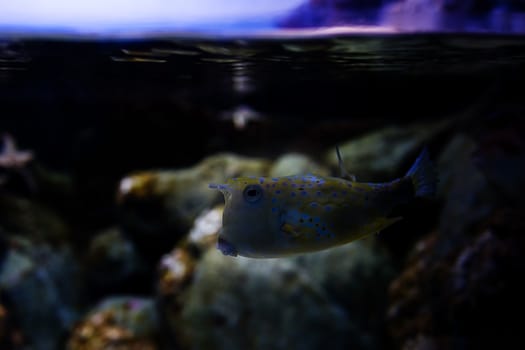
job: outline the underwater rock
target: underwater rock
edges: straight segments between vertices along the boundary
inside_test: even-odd
[[[174,243],[190,228],[198,214],[220,201],[221,197],[220,193],[216,191],[209,191],[208,183],[220,183],[231,177],[246,175],[258,176],[267,173],[270,165],[269,161],[263,159],[247,158],[229,154],[219,154],[205,159],[199,164],[191,168],[169,171],[152,171],[139,173],[128,176],[121,180],[117,198],[121,215],[121,224],[135,239],[143,235],[151,244],[152,234],[164,235],[166,239],[162,244],[165,252],[167,247]]]
[[[129,297],[113,297],[102,302],[97,306],[79,323],[75,327],[67,343],[67,350],[95,350],[104,349],[127,350],[153,350],[158,349],[155,339],[158,329],[158,322],[153,301],[149,299]]]
[[[432,264],[432,252],[435,246],[437,238],[434,233],[420,240],[415,246],[409,257],[404,270],[390,285],[389,291],[390,297],[390,304],[387,316],[389,321],[389,330],[392,337],[401,345],[411,340],[410,336],[418,333],[427,334],[430,329],[432,320],[432,310],[426,308],[423,292],[432,290],[432,285],[431,281],[422,278],[422,274],[431,272],[435,275],[433,283],[437,285],[442,285],[442,279],[436,280],[441,277],[439,271],[447,268],[447,261],[442,261],[441,264]]]
[[[361,327],[361,342],[368,342],[368,347],[374,348],[381,345],[381,338],[384,325],[384,314],[387,307],[387,293],[388,285],[395,275],[395,271],[392,260],[387,252],[380,244],[374,236],[366,239],[316,253],[297,256],[294,260],[300,268],[306,272],[308,276],[323,288],[330,298],[344,309],[349,319],[355,324]]]
[[[424,349],[414,345],[420,342],[417,338],[425,337],[440,349],[455,349],[459,343],[466,348],[491,348],[508,345],[510,349],[523,346],[523,342],[514,336],[521,332],[521,327],[515,322],[525,311],[525,303],[522,298],[525,288],[517,276],[522,276],[525,271],[525,265],[522,258],[525,250],[523,209],[502,208],[495,211],[479,228],[477,234],[465,240],[449,242],[448,237],[434,233],[421,240],[417,245],[409,258],[402,274],[391,283],[390,290],[391,303],[388,314],[390,333],[402,348]],[[517,347],[516,340],[522,345]]]
[[[48,207],[39,203],[36,201],[6,193],[0,193],[0,223],[6,231],[16,233],[37,242],[43,242],[53,244],[60,244],[68,241],[70,235],[69,228],[62,218],[55,211]]]
[[[24,345],[24,338],[20,330],[16,326],[11,312],[0,296],[0,349],[9,350],[22,349]]]
[[[144,268],[140,258],[137,254],[136,249],[132,242],[123,235],[118,228],[110,228],[94,236],[89,245],[86,255],[86,267],[89,284],[95,287],[106,291],[115,289],[124,284],[128,280],[140,273]]]
[[[525,159],[525,148],[521,136],[525,129],[514,119],[506,127],[500,117],[493,122],[498,124],[480,127],[468,134],[456,134],[444,149],[437,163],[440,175],[439,194],[443,201],[438,230],[417,243],[401,274],[390,286],[391,302],[388,315],[391,335],[402,347],[418,349],[431,345],[440,349],[454,349],[459,342],[466,348],[489,348],[500,347],[506,344],[513,348],[523,347],[512,343],[517,339],[512,335],[521,332],[512,320],[525,312],[522,294],[525,290],[516,277],[524,274],[525,268],[522,257],[525,252],[525,243],[523,234],[525,230],[524,209],[519,197],[524,184],[520,160]]]
[[[447,349],[451,347],[450,339],[443,337],[430,336],[419,334],[413,339],[411,339],[404,344],[402,348],[404,350],[432,350]]]
[[[324,176],[329,175],[329,170],[303,154],[295,153],[289,153],[281,156],[274,162],[267,176],[274,177],[286,176],[300,174],[312,174]]]
[[[473,163],[484,175],[490,186],[500,192],[506,201],[510,201],[513,203],[520,203],[522,199],[522,193],[525,193],[525,117],[523,117],[524,110],[519,110],[515,112],[518,116],[511,114],[505,118],[495,118],[495,121],[484,128],[476,135],[477,146],[472,155]]]
[[[424,145],[428,144],[450,125],[450,121],[444,121],[420,123],[403,126],[391,126],[371,132],[340,145],[340,150],[346,170],[357,177],[357,181],[389,181],[404,174],[420,152]],[[326,153],[325,160],[333,169],[338,169],[339,165],[336,151],[332,148]]]
[[[0,288],[11,302],[13,315],[18,320],[21,330],[29,344],[43,350],[53,350],[58,348],[64,334],[70,328],[76,317],[76,311],[81,293],[78,278],[78,265],[74,259],[71,249],[64,245],[55,247],[42,243],[35,243],[19,237],[10,237],[7,242],[8,248],[0,270]]]
[[[329,301],[322,291],[309,280],[307,275],[296,269],[293,263],[287,260],[274,260],[262,261],[243,259],[228,259],[213,248],[205,254],[195,273],[193,285],[188,288],[184,296],[185,300],[177,322],[170,325],[183,348],[198,349],[213,347],[217,349],[265,349],[278,347],[317,348],[322,344],[343,348],[349,346],[348,333],[353,330],[343,311]],[[330,324],[323,333],[317,331],[322,324]]]
[[[30,170],[35,184],[35,192],[40,200],[48,206],[68,216],[76,207],[71,205],[74,203],[74,198],[76,189],[73,179],[69,174],[51,169],[39,163],[34,162]]]
[[[349,245],[303,256],[279,259],[254,259],[225,257],[214,247],[202,252],[202,258],[188,247],[178,247],[162,260],[159,292],[162,313],[176,345],[184,349],[199,349],[212,347],[218,349],[260,349],[287,348],[316,349],[323,345],[338,349],[345,349],[351,346],[356,349],[371,349],[380,348],[383,334],[383,318],[386,287],[392,274],[388,260],[381,252],[362,242],[356,242]]]
[[[487,179],[475,164],[473,154],[477,147],[477,143],[470,136],[458,134],[445,147],[437,163],[440,180],[438,191],[439,196],[444,198],[445,202],[440,215],[440,232],[454,239],[464,234],[470,226],[486,217],[501,200],[495,190],[489,186]]]

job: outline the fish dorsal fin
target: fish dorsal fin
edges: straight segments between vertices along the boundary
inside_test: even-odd
[[[337,155],[340,172],[340,177],[354,182],[357,181],[356,176],[352,174],[348,173],[349,172],[345,169],[343,160],[341,156],[339,147],[340,146],[336,145],[336,153]]]

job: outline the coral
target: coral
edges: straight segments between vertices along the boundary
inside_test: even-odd
[[[152,301],[145,299],[126,297],[108,299],[101,303],[92,311],[86,317],[86,318],[76,325],[67,343],[67,350],[95,350],[104,349],[127,350],[154,350],[159,348],[153,339],[156,331],[157,323]]]
[[[211,247],[216,247],[217,235],[222,226],[222,216],[224,208],[222,204],[209,210],[206,210],[197,217],[192,228],[189,232],[187,239],[189,244],[196,246],[199,250],[203,251]]]
[[[176,327],[180,314],[180,310],[184,307],[185,299],[185,291],[192,285],[195,270],[200,258],[207,250],[214,249],[216,245],[218,232],[222,225],[222,215],[224,207],[221,205],[210,210],[206,210],[196,219],[193,227],[184,241],[180,242],[170,253],[163,256],[158,267],[158,272],[157,293],[160,301],[166,311],[164,316],[168,323]]]
[[[13,175],[17,175],[21,177],[25,184],[29,189],[34,191],[36,189],[34,177],[28,169],[28,165],[33,161],[34,157],[33,152],[19,150],[13,137],[9,134],[5,133],[2,137],[3,146],[0,149],[0,169],[4,171],[7,174],[0,174],[0,185],[7,183]]]
[[[18,150],[16,143],[13,137],[7,133],[2,136],[3,146],[0,155],[0,168],[13,169],[21,169],[25,167],[28,163],[32,161],[34,157],[32,151],[24,151]]]

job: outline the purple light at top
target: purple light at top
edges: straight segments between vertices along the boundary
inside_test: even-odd
[[[105,34],[146,32],[203,31],[209,32],[248,27],[272,28],[277,18],[288,13],[305,1],[303,0],[196,0],[31,0],[0,0],[0,32],[25,30],[46,32],[60,34]]]
[[[0,0],[0,36],[5,34],[134,37],[173,35],[226,35],[290,37],[364,33],[462,32],[525,34],[525,1],[495,0],[279,0],[116,0]]]
[[[393,32],[472,32],[495,33],[525,33],[525,1],[493,0],[309,0],[294,11],[285,19],[280,22],[281,26],[287,28],[295,28],[300,27],[307,28],[357,26],[372,29],[376,27],[387,28]]]

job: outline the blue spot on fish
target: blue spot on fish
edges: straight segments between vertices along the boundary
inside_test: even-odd
[[[326,211],[331,211],[332,209],[333,208],[329,205],[326,205],[325,208]]]
[[[302,191],[301,194],[303,196],[307,196],[307,192],[306,191]]]
[[[327,230],[326,226],[322,226],[321,228],[317,228],[316,230],[318,238],[319,237],[326,237],[330,235],[334,235],[331,232],[327,231]]]
[[[295,197],[296,195],[296,193],[295,192],[291,192],[290,195],[291,197]]]
[[[276,194],[280,194],[281,192],[281,190],[276,190],[275,192]]]
[[[315,202],[313,202],[309,205],[313,208],[319,207],[317,206],[319,205]]]
[[[272,181],[277,182],[278,180],[278,178],[272,178]]]
[[[262,176],[259,180],[259,183],[262,184],[264,183],[264,179]]]

